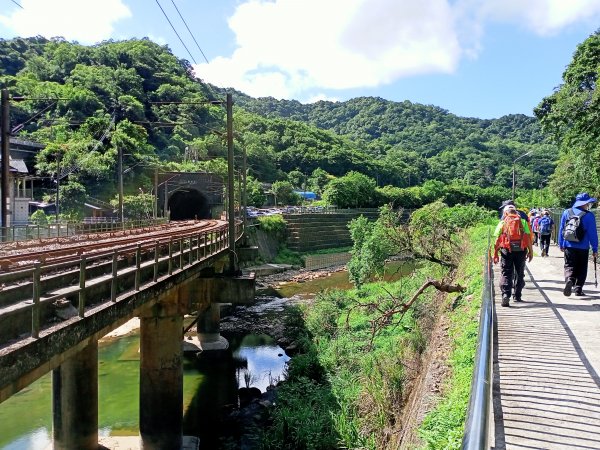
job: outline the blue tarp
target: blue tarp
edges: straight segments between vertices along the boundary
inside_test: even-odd
[[[318,198],[317,197],[316,193],[308,191],[293,191],[302,197],[303,199],[310,200],[315,200]]]

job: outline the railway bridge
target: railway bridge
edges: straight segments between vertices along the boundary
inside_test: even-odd
[[[52,370],[53,392],[53,437],[55,449],[98,449],[98,339],[134,317],[141,318],[140,371],[140,440],[143,449],[180,449],[182,445],[183,368],[182,364],[183,316],[197,311],[198,338],[203,349],[223,345],[219,332],[219,302],[248,303],[254,300],[254,275],[243,276],[232,268],[234,242],[242,236],[241,224],[235,226],[235,236],[230,236],[231,224],[217,220],[194,220],[123,230],[73,236],[4,243],[0,249],[0,403]]]

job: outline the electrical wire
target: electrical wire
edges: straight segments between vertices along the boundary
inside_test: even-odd
[[[36,113],[25,121],[17,125],[11,129],[11,135],[13,135],[17,133],[23,129],[27,124],[46,111],[57,103],[57,101],[54,101],[44,108]]]
[[[197,63],[189,50],[183,41],[176,29],[172,23],[164,10],[160,4],[158,0],[155,0],[162,12],[168,22],[177,36],[181,43],[188,53],[194,64],[198,64]]]
[[[193,34],[187,24],[185,20],[181,14],[174,1],[175,0],[171,0],[172,3],[180,17],[185,26],[190,34],[196,45],[199,50],[204,58],[207,64],[209,64],[209,62],[207,58],[202,50],[199,45]]]
[[[18,6],[22,9],[24,9],[23,6],[18,3],[14,0],[11,0],[14,4]]]

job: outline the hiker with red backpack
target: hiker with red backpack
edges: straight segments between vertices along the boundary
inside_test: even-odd
[[[558,236],[559,249],[564,252],[564,273],[566,283],[562,293],[566,296],[570,296],[573,291],[576,296],[584,296],[583,288],[587,275],[590,245],[593,253],[594,263],[597,259],[598,247],[598,237],[595,218],[594,214],[589,211],[593,203],[598,201],[585,192],[577,195],[572,207],[563,212],[561,219]]]
[[[524,273],[527,258],[530,262],[533,257],[532,239],[528,221],[521,218],[514,205],[506,205],[503,210],[502,218],[496,228],[494,234],[496,238],[494,245],[493,260],[495,265],[500,261],[500,287],[502,294],[501,306],[509,307],[511,295],[514,289],[514,302],[522,302],[522,290],[525,284]]]
[[[539,236],[541,252],[541,257],[549,256],[548,254],[550,243],[551,236],[554,228],[554,220],[550,216],[548,209],[544,209],[540,218],[537,224]]]

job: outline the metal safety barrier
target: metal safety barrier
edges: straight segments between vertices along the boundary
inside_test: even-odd
[[[466,423],[461,449],[466,450],[480,450],[488,448],[492,379],[493,330],[494,298],[493,273],[489,251],[491,239],[490,232],[488,229],[488,242],[484,270],[484,281],[478,338],[478,343]]]
[[[163,218],[157,219],[132,220],[123,222],[109,221],[73,222],[54,222],[43,225],[31,224],[26,224],[14,225],[7,227],[0,227],[0,232],[3,242],[11,242],[63,237],[78,235],[125,230],[161,225],[167,223],[167,220]]]

